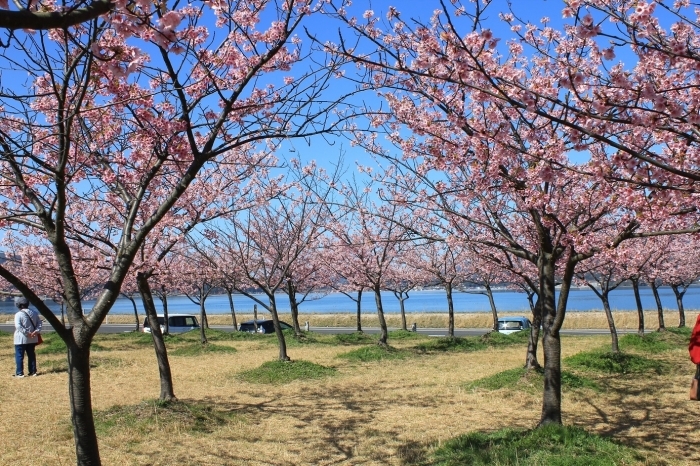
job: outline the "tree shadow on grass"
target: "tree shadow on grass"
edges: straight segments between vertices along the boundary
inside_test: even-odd
[[[399,420],[391,427],[376,424],[378,413],[396,407],[397,401],[389,398],[380,400],[363,400],[354,389],[344,389],[334,388],[330,391],[307,386],[303,394],[289,396],[282,399],[261,397],[260,391],[253,387],[242,387],[239,394],[257,397],[259,401],[243,404],[235,402],[224,402],[216,398],[203,400],[219,410],[236,413],[239,418],[245,419],[246,425],[256,432],[258,423],[263,430],[271,417],[288,420],[288,427],[296,431],[296,436],[284,444],[286,453],[303,455],[307,463],[346,464],[361,456],[363,460],[384,464],[398,457],[406,464],[413,464],[425,455],[426,447],[420,443],[400,441],[403,431]],[[412,397],[399,402],[405,407],[418,406],[426,408],[435,408],[438,402],[434,397]],[[225,452],[231,463],[250,461],[260,462],[254,451],[248,452]],[[271,439],[247,439],[259,443],[259,449],[265,450],[263,443]],[[245,441],[245,438],[235,438],[236,434],[232,432],[231,441]],[[278,438],[277,443],[285,441]],[[315,402],[309,403],[309,398]]]
[[[613,437],[622,444],[633,448],[654,451],[672,458],[681,458],[689,464],[700,464],[700,436],[696,427],[700,404],[688,401],[688,390],[692,374],[688,376],[688,388],[679,387],[677,383],[673,383],[673,377],[638,374],[632,376],[607,376],[596,382],[604,388],[606,400],[600,403],[594,398],[580,400],[593,407],[594,413],[577,413],[575,423],[601,435]],[[659,395],[661,390],[677,392],[677,396],[671,398]],[[611,406],[619,409],[610,410]]]

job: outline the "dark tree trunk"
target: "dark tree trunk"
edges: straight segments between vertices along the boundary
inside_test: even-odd
[[[380,291],[379,287],[375,285],[374,291],[377,310],[380,327],[380,337],[378,343],[383,346],[388,346],[388,331],[387,326],[384,315]]]
[[[233,295],[230,289],[226,289],[227,294],[229,302],[232,319],[232,324],[235,332],[238,329],[235,311],[234,303],[233,299]]]
[[[615,325],[614,320],[610,306],[608,294],[607,291],[602,294],[602,301],[610,332],[611,336],[611,352],[616,354],[619,353],[619,349],[618,336]]]
[[[298,307],[296,299],[296,289],[291,280],[287,280],[287,292],[290,304],[291,316],[293,323],[294,332],[296,337],[302,336],[301,328],[299,324],[298,311]]]
[[[270,311],[272,315],[273,323],[276,335],[278,340],[279,346],[279,361],[289,361],[291,360],[287,353],[286,343],[283,332],[282,332],[279,321],[274,294],[269,295],[270,303]]]
[[[455,338],[454,330],[455,332],[454,315],[454,310],[452,282],[445,283],[445,288],[447,297],[448,309],[448,334],[449,338]]]
[[[69,392],[71,412],[71,418],[74,434],[77,462],[77,466],[97,466],[101,465],[98,442],[95,429],[91,399],[90,370],[89,364],[90,358],[90,341],[85,342],[83,348],[78,347],[74,341],[68,341],[67,357],[68,361]]]
[[[486,293],[487,297],[488,297],[491,309],[493,320],[493,330],[496,331],[498,330],[498,315],[494,300],[492,291],[489,283],[485,284]]]
[[[165,286],[161,285],[160,293],[157,294],[161,302],[163,308],[164,324],[164,330],[163,335],[169,335],[168,301]]]
[[[683,301],[683,297],[687,288],[682,291],[681,292],[678,285],[670,285],[675,295],[679,312],[679,328],[686,327],[685,316]]]
[[[665,326],[662,303],[659,295],[658,288],[654,280],[652,280],[650,284],[655,300],[657,306],[658,322],[659,328],[658,326],[658,331],[665,331]]]
[[[167,302],[167,296],[164,295],[162,299],[161,300],[163,306],[164,326],[164,335],[169,335],[169,318]]]
[[[160,328],[154,303],[150,287],[148,283],[148,275],[140,272],[137,275],[137,284],[146,312],[147,317],[151,325],[151,332],[159,371],[160,381],[160,395],[159,399],[163,401],[169,401],[176,400],[170,366],[166,348]]]
[[[537,354],[541,324],[542,324],[542,308],[540,299],[538,298],[536,303],[532,304],[532,295],[529,295],[529,300],[533,317],[533,321],[528,342],[526,357],[525,367],[527,370],[540,369],[541,367],[538,361]]]
[[[613,316],[611,310],[609,300],[609,295],[610,289],[608,280],[606,280],[605,284],[601,283],[601,291],[598,291],[591,283],[587,283],[590,289],[601,299],[611,335],[611,353],[619,353],[618,335],[616,329]]]
[[[567,264],[560,293],[560,302],[557,306],[555,299],[555,263],[557,259],[541,250],[541,257],[538,266],[540,277],[540,298],[542,305],[544,369],[544,383],[542,413],[539,423],[540,426],[553,423],[562,424],[561,411],[561,350],[560,329],[564,318],[566,298],[568,297],[568,286],[573,278],[573,264]]]
[[[259,332],[258,331],[258,327],[257,323],[258,317],[257,308],[257,304],[254,304],[253,313],[254,318],[253,321],[255,333]]]
[[[130,296],[128,296],[124,294],[121,295],[125,297],[131,301],[134,313],[135,321],[135,329],[134,331],[138,332],[140,329],[140,325],[137,307],[134,299]]]
[[[204,300],[200,298],[200,340],[203,345],[208,343],[205,330],[208,326],[206,323],[206,316],[204,304]]]
[[[407,325],[405,309],[405,300],[409,298],[404,298],[402,293],[400,292],[394,292],[395,295],[399,301],[400,307],[400,311],[402,327],[401,326],[402,330],[406,331],[408,330]]]
[[[632,283],[636,304],[638,315],[638,336],[643,337],[645,332],[644,317],[644,313],[639,290],[639,279],[635,277],[630,279]]]
[[[356,316],[356,320],[357,332],[359,333],[363,333],[361,319],[361,301],[363,290],[364,289],[360,289],[358,292],[357,299]]]

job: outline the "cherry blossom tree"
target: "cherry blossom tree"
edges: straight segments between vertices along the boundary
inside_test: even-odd
[[[371,289],[374,294],[380,329],[379,345],[387,347],[388,330],[384,313],[381,291],[386,290],[390,279],[390,268],[405,248],[411,245],[409,231],[405,226],[411,224],[411,213],[394,202],[377,203],[370,201],[371,183],[361,189],[357,184],[348,183],[343,188],[345,210],[337,213],[343,217],[343,222],[334,222],[328,227],[337,240],[335,246],[340,249],[340,255],[347,260],[335,265],[341,276],[352,277],[352,281],[364,288]]]
[[[399,302],[401,319],[401,330],[408,331],[407,326],[405,304],[406,300],[410,298],[409,293],[417,287],[426,285],[429,279],[421,268],[416,267],[412,265],[419,261],[418,257],[422,251],[415,242],[413,244],[409,243],[402,249],[401,253],[388,269],[388,275],[385,289],[392,292]]]
[[[210,164],[261,166],[277,141],[327,132],[337,123],[333,109],[338,100],[320,98],[334,70],[324,64],[291,70],[305,55],[295,32],[303,19],[311,13],[311,2],[271,1],[194,5],[138,3],[114,13],[109,23],[98,20],[67,29],[35,32],[0,50],[3,81],[0,93],[0,178],[3,182],[0,222],[6,237],[24,236],[53,252],[60,274],[68,321],[65,326],[53,315],[26,278],[0,266],[0,276],[27,297],[68,346],[70,407],[78,464],[100,465],[99,449],[93,421],[90,385],[90,343],[116,299],[142,244],[160,222],[168,221],[168,214],[189,188],[196,188],[197,173]],[[99,255],[105,272],[95,306],[89,314],[83,313],[81,283],[75,272],[80,252],[91,248]]]
[[[344,264],[354,259],[355,255],[350,250],[342,240],[334,236],[322,238],[318,258],[321,262],[321,266],[325,273],[326,278],[323,282],[329,287],[351,299],[356,304],[356,332],[363,333],[361,317],[362,313],[362,295],[365,288],[364,281],[356,272],[352,267],[342,268],[337,267],[337,264]],[[334,230],[339,231],[350,230],[350,226],[344,227],[336,218]]]
[[[462,270],[460,266],[462,260],[460,256],[463,250],[459,243],[455,243],[449,240],[444,241],[431,241],[420,247],[418,255],[410,262],[412,266],[422,270],[428,276],[432,278],[432,283],[438,284],[444,288],[446,295],[448,311],[448,338],[454,338],[454,332],[455,328],[454,319],[454,311],[453,291],[457,285],[461,283],[463,279]],[[436,232],[430,236],[438,236],[440,232]]]
[[[620,353],[619,347],[618,336],[611,307],[610,308],[609,293],[621,285],[626,282],[627,278],[622,275],[617,259],[618,256],[624,256],[626,247],[630,247],[630,241],[619,249],[607,251],[604,253],[600,254],[585,262],[584,266],[578,269],[576,278],[578,282],[582,283],[591,289],[602,302],[611,336],[611,353]]]
[[[542,308],[545,386],[540,424],[561,423],[560,335],[569,292],[577,264],[605,249],[632,237],[693,230],[693,222],[687,191],[647,191],[648,183],[624,184],[630,177],[619,177],[607,162],[607,146],[616,147],[612,139],[589,141],[582,137],[596,131],[608,136],[610,130],[601,122],[595,127],[572,130],[567,107],[554,104],[563,73],[553,73],[542,54],[529,58],[518,41],[511,41],[503,55],[493,34],[482,26],[482,3],[476,1],[473,14],[460,6],[449,6],[466,20],[460,24],[443,3],[428,23],[406,22],[395,8],[387,12],[388,27],[381,29],[380,18],[372,11],[365,11],[361,20],[353,16],[348,2],[329,2],[328,14],[342,21],[354,31],[352,46],[342,36],[336,44],[323,44],[341,59],[355,63],[363,73],[357,79],[375,88],[389,110],[376,109],[369,118],[376,132],[355,132],[354,142],[392,162],[392,190],[442,215],[466,240],[506,252],[537,266],[539,297]],[[590,152],[590,162],[575,161],[569,155],[582,151]],[[665,173],[643,171],[655,187]],[[399,156],[379,140],[382,133]],[[557,300],[554,292],[557,281],[561,287]],[[466,24],[466,35],[456,29]],[[559,37],[555,31],[546,31],[551,36]],[[638,171],[636,159],[631,169]]]
[[[700,249],[697,244],[697,238],[693,236],[678,236],[673,242],[670,249],[665,256],[665,262],[661,271],[661,275],[663,282],[668,284],[672,289],[676,298],[679,314],[679,327],[685,327],[686,323],[685,318],[685,312],[683,302],[683,298],[689,286],[695,283],[700,276],[700,259],[698,256]]]

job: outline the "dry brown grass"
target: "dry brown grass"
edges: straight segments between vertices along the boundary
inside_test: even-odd
[[[473,353],[425,355],[408,360],[361,364],[335,358],[351,348],[318,345],[290,348],[291,357],[337,368],[338,375],[328,379],[295,382],[280,386],[262,386],[239,381],[235,374],[276,358],[276,346],[254,340],[229,343],[239,350],[234,354],[209,354],[204,360],[188,357],[171,357],[176,393],[182,400],[208,402],[217,410],[236,414],[230,423],[213,427],[210,433],[192,433],[180,424],[159,423],[155,431],[143,439],[139,432],[123,428],[99,439],[104,465],[392,465],[415,464],[429,448],[456,435],[476,430],[492,431],[503,427],[533,428],[540,414],[541,396],[518,391],[464,391],[463,383],[522,365],[525,350],[519,346]],[[697,464],[700,459],[700,431],[693,427],[700,405],[687,401],[687,388],[693,369],[684,350],[676,350],[664,355],[677,369],[677,376],[612,377],[601,381],[611,389],[603,394],[587,391],[564,392],[564,422],[602,433],[633,447],[659,453],[667,462],[650,452],[650,464]],[[11,339],[0,338],[0,360],[8,376],[0,378],[4,414],[0,423],[0,465],[66,465],[75,463],[67,397],[67,374],[49,373],[36,378],[12,379],[13,359]],[[137,406],[140,402],[157,397],[159,384],[153,349],[122,350],[116,347],[111,351],[93,352],[93,361],[99,365],[92,371],[93,403],[97,411],[116,406]],[[607,344],[607,337],[564,337],[563,357]],[[39,357],[39,370],[50,359],[62,360],[62,355]],[[397,348],[416,343],[396,341]]]
[[[563,329],[607,329],[608,325],[604,312],[567,312]],[[302,314],[300,316],[300,325],[309,320],[311,327],[356,327],[356,315],[341,313],[315,314]],[[408,326],[415,322],[419,328],[446,328],[448,324],[448,313],[411,313],[407,315]],[[493,324],[492,313],[456,313],[455,318],[455,327],[460,328],[490,328]],[[615,311],[613,315],[617,329],[637,329],[638,325],[637,313],[629,311]],[[134,324],[134,315],[109,315],[105,322],[109,324]],[[208,316],[210,325],[232,325],[231,316],[226,314],[213,314]],[[362,315],[362,327],[379,327],[377,313],[367,312]],[[678,312],[666,310],[664,314],[665,324],[668,328],[678,326],[679,322]],[[658,327],[657,311],[645,311],[645,324],[648,329],[654,329]],[[386,314],[387,326],[399,328],[401,325],[400,314]],[[697,318],[698,310],[686,311],[686,325],[692,326]],[[239,314],[237,318],[238,323],[252,319],[253,314]],[[291,323],[291,318],[289,314],[280,314],[281,319]],[[13,315],[0,316],[0,321],[12,321]],[[503,312],[498,316],[525,315],[522,313],[509,313]],[[269,318],[269,314],[260,312],[258,318]],[[141,323],[144,316],[139,316]]]

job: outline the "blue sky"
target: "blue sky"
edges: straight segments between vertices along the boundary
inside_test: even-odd
[[[364,165],[374,165],[372,157],[360,148],[352,147],[347,139],[339,138],[314,138],[309,146],[304,140],[284,145],[279,155],[283,157],[297,157],[303,161],[316,160],[321,166],[329,166],[336,160],[341,149],[345,152],[345,163],[351,171],[357,162]],[[420,1],[410,0],[406,1],[390,0],[356,0],[347,11],[362,21],[362,13],[367,10],[373,10],[378,17],[385,18],[390,6],[394,6],[401,14],[402,19],[409,25],[412,19],[422,23],[428,23],[435,9],[441,9],[440,1],[434,0]],[[561,13],[564,6],[562,0],[516,0],[511,6],[515,14],[522,19],[539,25],[542,18],[549,17],[551,26],[560,27],[564,24]],[[502,39],[498,46],[504,46],[508,39],[514,36],[508,25],[499,19],[499,13],[509,11],[509,0],[492,0],[482,16],[484,27],[493,30],[494,36]],[[306,21],[306,27],[321,38],[336,42],[342,26],[322,16],[315,16]],[[361,98],[366,102],[379,104],[378,99],[367,92]],[[461,29],[465,34],[468,30],[467,18],[452,17],[463,25]],[[463,5],[473,12],[473,4],[466,0]],[[349,39],[351,34],[343,31],[344,36]],[[334,145],[328,144],[327,139],[334,141]],[[344,85],[340,82],[335,82],[339,87]],[[444,3],[451,7],[449,0]]]

